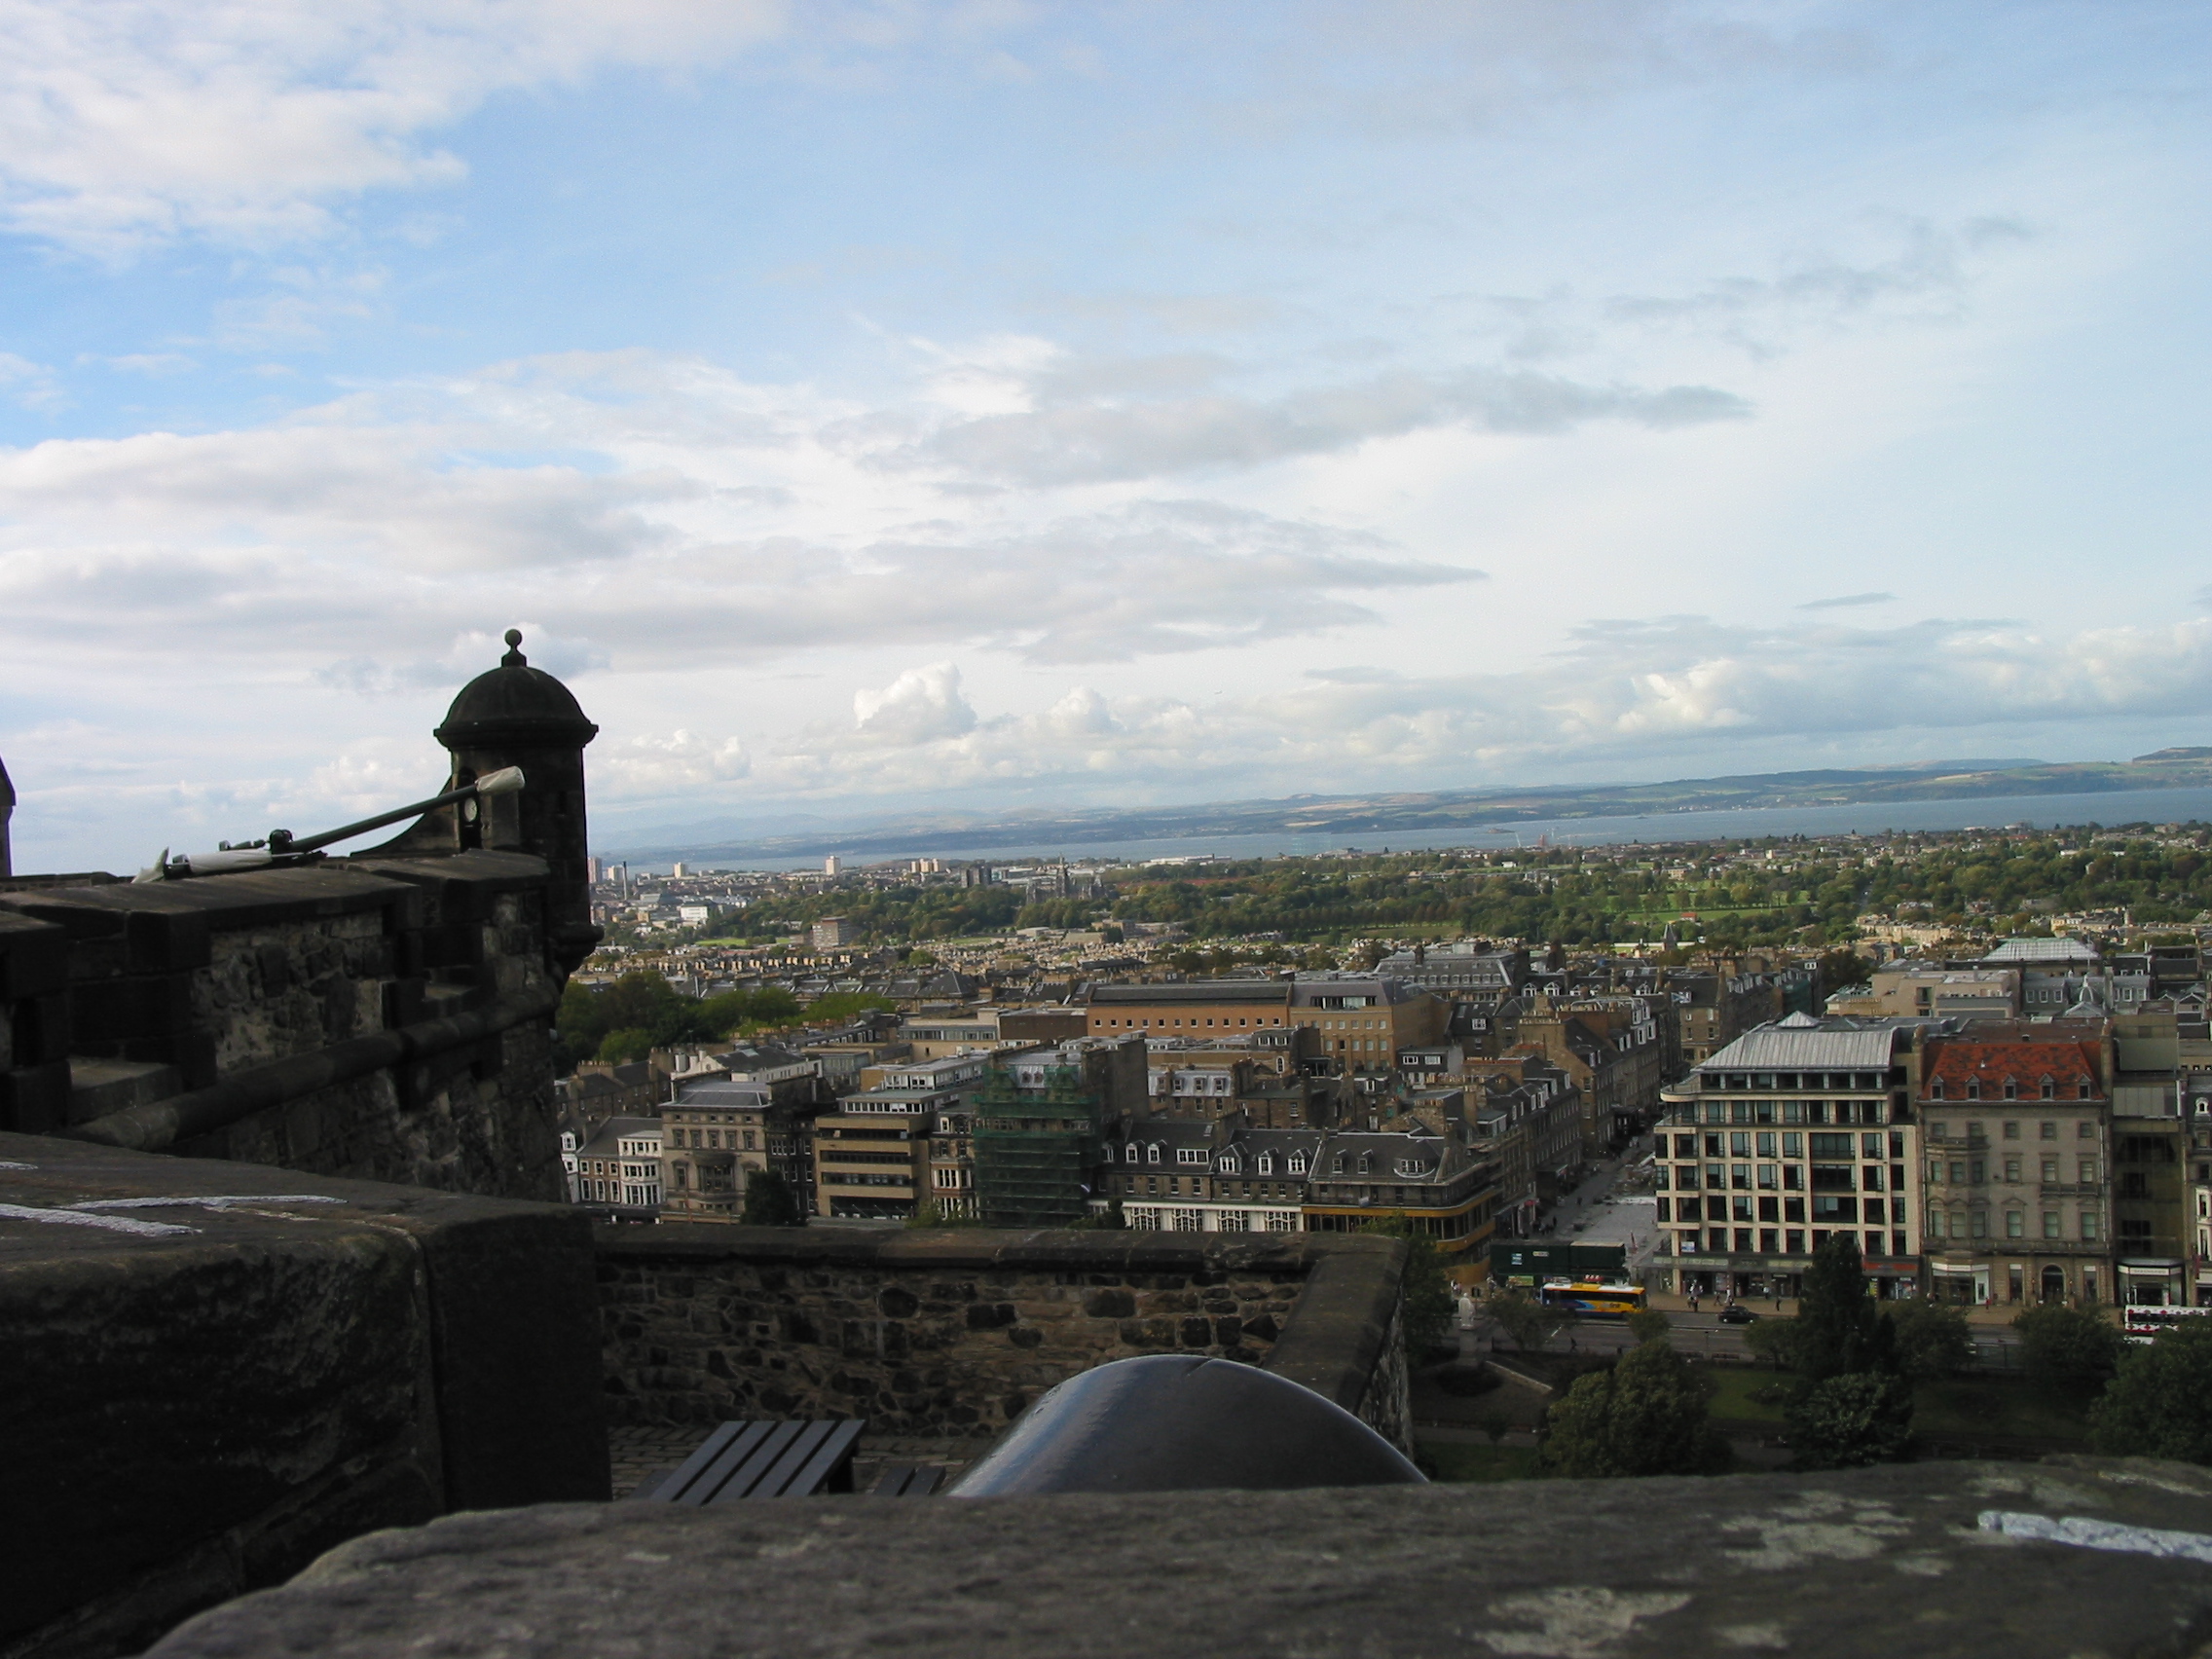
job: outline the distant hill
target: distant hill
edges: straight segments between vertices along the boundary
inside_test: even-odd
[[[816,856],[892,857],[935,845],[976,850],[1046,844],[1075,849],[1099,843],[1284,833],[1326,837],[1385,834],[1415,842],[1420,835],[1536,820],[2047,794],[2078,794],[2212,785],[2212,748],[2162,750],[2127,762],[2048,763],[2032,760],[1948,760],[1585,788],[1556,787],[1282,798],[1147,808],[1039,809],[997,815],[958,812],[889,816],[838,826],[783,821],[774,828],[700,825],[646,834],[614,855],[641,861],[691,860],[725,863]]]

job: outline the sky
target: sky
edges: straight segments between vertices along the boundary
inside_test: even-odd
[[[603,727],[588,755],[595,843],[613,851],[673,824],[762,828],[926,809],[977,811],[1677,777],[1951,757],[2111,758],[2212,739],[2207,93],[2212,7],[2149,0],[1673,4],[1652,0],[0,0],[0,755],[15,782],[18,869],[138,868],[162,849],[325,827],[432,793],[445,767],[428,730],[512,625]]]

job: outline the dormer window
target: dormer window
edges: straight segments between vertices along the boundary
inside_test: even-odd
[[[1332,1173],[1341,1174],[1345,1172],[1346,1155],[1340,1153],[1334,1158]]]
[[[1977,1100],[1981,1098],[1981,1088],[1978,1080],[1970,1080],[1967,1086],[1967,1099],[1972,1100]]]
[[[2085,1100],[2091,1098],[2091,1085],[2085,1078],[2077,1085],[2077,1098]]]
[[[1225,1156],[1218,1160],[1217,1166],[1221,1172],[1235,1174],[1239,1172],[1239,1166],[1236,1159],[1231,1156]]]
[[[1125,1150],[1125,1161],[1132,1164],[1139,1162],[1139,1149],[1137,1143],[1128,1143]]]
[[[2056,1094],[2055,1082],[2051,1079],[2047,1077],[2042,1080],[2041,1090],[2041,1097],[2046,1100],[2054,1099]]]
[[[2009,1100],[2018,1098],[2018,1091],[2016,1082],[2009,1077],[2004,1086],[2004,1098]]]
[[[1307,1161],[1303,1153],[1293,1153],[1286,1161],[1286,1173],[1293,1175],[1301,1175],[1307,1172]]]
[[[1945,1098],[1945,1088],[1941,1079],[1933,1080],[1930,1093],[1932,1099],[1940,1101]]]
[[[1157,1164],[1161,1161],[1161,1147],[1160,1143],[1152,1143],[1147,1147],[1146,1158],[1148,1163]]]
[[[1257,1173],[1264,1176],[1273,1174],[1273,1161],[1271,1154],[1262,1154],[1257,1161]]]

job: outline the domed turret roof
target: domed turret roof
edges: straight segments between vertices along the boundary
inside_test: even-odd
[[[461,690],[434,735],[445,748],[521,743],[571,743],[579,747],[590,742],[600,729],[586,718],[572,693],[554,676],[531,666],[519,648],[523,635],[511,628],[504,637],[509,648],[498,667],[479,676]]]

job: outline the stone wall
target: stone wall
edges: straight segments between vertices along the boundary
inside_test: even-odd
[[[602,1229],[597,1233],[610,1416],[614,1423],[706,1423],[739,1418],[863,1417],[879,1435],[971,1435],[999,1431],[1054,1382],[1105,1361],[1152,1352],[1204,1353],[1278,1370],[1356,1412],[1403,1447],[1410,1427],[1396,1305],[1406,1247],[1397,1240],[1309,1235],[1075,1232],[784,1230],[697,1225]]]
[[[0,1133],[0,1514],[10,1521],[0,1604],[0,1659],[99,1659],[136,1651],[193,1610],[286,1577],[346,1537],[456,1510],[608,1495],[590,1234],[582,1216],[566,1206],[524,1204]]]
[[[563,1193],[551,1081],[550,1015],[559,985],[544,934],[545,865],[528,854],[473,852],[444,858],[342,860],[299,868],[155,884],[0,891],[0,1012],[10,1014],[11,1050],[0,1053],[0,1128],[73,1135],[112,1144],[483,1194],[554,1200]]]
[[[318,1659],[416,1659],[424,1654],[712,1659],[738,1654],[900,1655],[902,1659],[1210,1659],[1225,1652],[1322,1659],[1679,1659],[1686,1655],[1840,1659],[2148,1659],[2201,1654],[2212,1626],[2212,1580],[2199,1552],[2212,1472],[2188,1465],[2079,1458],[2052,1465],[1927,1462],[1822,1475],[1051,1495],[916,1502],[830,1498],[696,1509],[644,1502],[469,1515],[358,1540],[287,1587],[209,1613],[166,1639],[148,1659],[313,1654]]]

